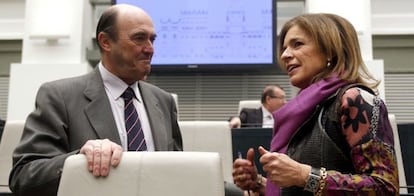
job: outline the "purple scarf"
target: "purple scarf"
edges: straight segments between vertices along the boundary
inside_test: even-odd
[[[316,106],[340,88],[348,84],[336,76],[325,79],[319,81],[300,91],[298,95],[282,107],[273,113],[274,123],[274,128],[273,137],[271,142],[270,151],[275,152],[286,153],[289,141],[295,132],[310,116],[314,111]],[[266,187],[266,195],[271,196],[279,195],[280,189],[268,179]]]

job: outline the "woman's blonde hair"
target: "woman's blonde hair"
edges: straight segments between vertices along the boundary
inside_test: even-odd
[[[327,63],[331,64],[320,73],[314,77],[312,82],[315,82],[330,76],[334,73],[337,73],[340,78],[350,83],[360,83],[375,89],[380,82],[374,78],[368,70],[363,61],[356,31],[351,23],[343,17],[333,14],[321,13],[316,14],[305,14],[295,17],[287,22],[283,26],[279,36],[278,49],[278,58],[280,63],[283,64],[280,58],[283,52],[281,49],[283,48],[285,36],[291,27],[297,26],[306,32],[314,42],[319,47],[321,52],[327,56]]]

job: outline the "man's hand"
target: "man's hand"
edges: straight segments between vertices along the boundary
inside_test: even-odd
[[[120,163],[121,158],[123,150],[121,146],[107,139],[101,140],[89,140],[84,144],[80,150],[80,154],[85,154],[87,159],[87,166],[89,171],[93,173],[94,176],[107,176],[109,173],[110,166],[115,167]]]
[[[241,121],[239,117],[233,117],[232,119],[231,117],[230,123],[230,127],[233,128],[240,128],[241,126]]]
[[[244,190],[251,190],[256,188],[257,186],[257,173],[258,175],[257,169],[254,163],[254,157],[255,159],[254,150],[251,148],[247,151],[247,155],[246,159],[240,158],[236,159],[233,164],[233,170],[232,174],[234,182],[238,187]]]

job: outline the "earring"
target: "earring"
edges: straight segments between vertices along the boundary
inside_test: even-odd
[[[331,62],[329,58],[326,65],[327,69],[328,68],[331,66]]]

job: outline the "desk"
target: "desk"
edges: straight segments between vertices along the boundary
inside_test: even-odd
[[[414,123],[406,123],[402,124],[398,124],[399,137],[400,141],[401,150],[403,161],[406,179],[407,184],[409,187],[408,186],[408,191],[409,195],[414,195],[414,145],[412,145],[412,141],[414,140]]]

